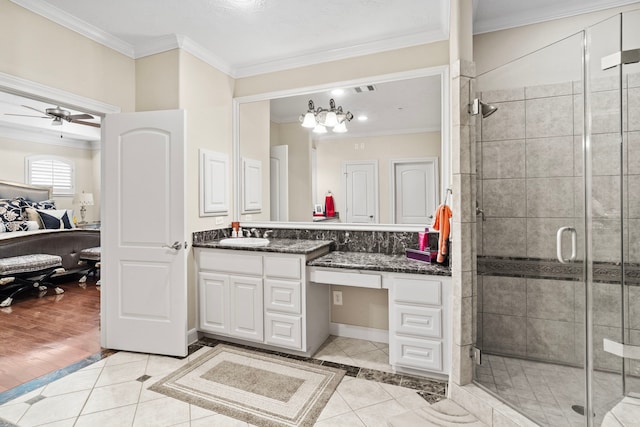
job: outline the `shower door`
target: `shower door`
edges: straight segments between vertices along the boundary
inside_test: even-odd
[[[477,345],[485,356],[473,374],[475,381],[541,425],[553,427],[567,425],[601,426],[615,419],[628,426],[638,425],[640,397],[640,64],[640,12],[634,11],[613,17],[477,77],[477,96],[485,103],[498,107],[494,115],[476,118],[478,205],[477,229],[478,241]]]
[[[638,272],[640,257],[640,68],[640,10],[618,15],[586,29],[585,58],[585,138],[583,148],[584,178],[586,280],[585,317],[587,398],[586,405],[591,408],[590,426],[616,420],[625,425],[637,424],[640,417],[640,336],[640,284]]]

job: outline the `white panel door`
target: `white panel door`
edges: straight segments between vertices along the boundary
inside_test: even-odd
[[[278,146],[272,146],[270,150],[270,219],[273,221],[288,221],[288,145],[280,145]]]
[[[346,199],[345,203],[346,215],[346,222],[351,223],[377,223],[378,195],[377,161],[368,161],[364,162],[345,162],[343,165],[343,177]]]
[[[229,309],[230,319],[230,335],[235,337],[258,341],[262,341],[264,336],[263,329],[263,290],[261,278],[234,276],[230,276],[229,281],[230,305]]]
[[[438,182],[437,161],[431,160],[429,161],[403,162],[392,162],[393,168],[393,192],[395,201],[393,207],[394,223],[401,224],[433,224],[433,215],[437,206],[437,194]]]
[[[106,348],[168,355],[183,356],[187,355],[187,307],[185,199],[185,113],[181,110],[163,111],[107,115],[103,124],[103,171],[102,264],[102,346]]]

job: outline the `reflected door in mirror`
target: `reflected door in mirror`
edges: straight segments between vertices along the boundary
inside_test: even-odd
[[[345,162],[343,165],[343,171],[346,200],[345,202],[346,218],[347,223],[374,223],[378,222],[377,216],[378,204],[378,186],[377,161],[362,161],[358,162]]]

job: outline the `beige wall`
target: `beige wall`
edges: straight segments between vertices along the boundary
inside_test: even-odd
[[[9,74],[120,107],[124,111],[134,111],[135,89],[135,62],[129,58],[31,12],[9,1],[5,0],[0,2],[0,72]]]
[[[240,119],[239,123],[240,127],[240,157],[253,160],[257,160],[261,162],[262,170],[261,189],[262,195],[262,212],[240,215],[240,221],[252,220],[253,221],[270,221],[270,140],[270,101],[262,101],[242,104],[239,109]],[[241,197],[242,188],[238,196]]]
[[[167,102],[166,108],[180,108],[186,110],[187,136],[186,159],[186,205],[187,231],[188,235],[196,231],[228,227],[233,216],[233,204],[230,198],[229,214],[221,217],[199,217],[199,149],[206,149],[227,154],[230,161],[228,189],[232,195],[232,105],[233,79],[190,54],[176,49],[177,56],[170,53],[175,59],[177,67],[173,67],[173,62],[169,62],[169,76],[176,72],[174,77],[178,79],[175,92],[177,105],[173,106],[166,100],[158,100],[160,105],[151,109],[160,109]],[[192,251],[189,251],[188,266],[188,329],[196,328],[196,308],[195,298],[197,282]],[[154,68],[155,64],[147,64],[147,72],[138,76],[142,81],[152,72],[157,72]],[[159,88],[151,88],[151,92],[164,92],[162,85],[164,78],[156,82],[161,85]],[[168,98],[175,95],[170,91]],[[171,84],[170,80],[166,83]]]
[[[330,190],[334,196],[337,211],[341,213],[341,217],[345,219],[344,208],[344,202],[345,198],[342,171],[343,161],[370,160],[378,162],[378,178],[380,223],[384,224],[391,223],[390,179],[390,161],[403,159],[423,157],[440,157],[441,149],[441,137],[440,132],[421,133],[352,138],[333,138],[317,142],[317,162],[318,166],[317,185],[318,196],[322,197]]]
[[[332,291],[342,291],[343,306],[332,305],[331,322],[336,323],[352,325],[369,328],[388,330],[388,294],[387,290],[379,289],[371,289],[343,286],[332,286]]]
[[[57,156],[73,162],[75,169],[75,178],[76,192],[93,192],[96,205],[87,207],[86,221],[94,221],[99,219],[100,201],[99,197],[100,177],[94,174],[94,156],[99,157],[99,153],[93,150],[74,148],[49,144],[31,142],[0,137],[0,147],[2,147],[2,153],[0,165],[1,171],[0,180],[25,183],[25,157],[33,155],[50,155]],[[79,207],[72,204],[73,196],[53,196],[57,208],[74,210],[74,214],[80,222]]]
[[[271,145],[288,145],[289,205],[289,221],[312,221],[313,204],[311,193],[311,140],[308,130],[296,123],[280,124],[271,123],[278,128],[277,135],[277,141],[271,141]]]
[[[180,50],[176,49],[149,56],[136,60],[136,65],[135,72],[136,80],[135,93],[136,107],[135,111],[147,111],[175,109],[179,107],[180,83]]]

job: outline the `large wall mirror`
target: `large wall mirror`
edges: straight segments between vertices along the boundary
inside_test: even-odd
[[[366,79],[341,82],[300,90],[271,93],[234,99],[234,149],[236,218],[243,223],[264,227],[356,228],[367,229],[418,229],[432,223],[432,215],[449,185],[448,67],[438,67]],[[337,112],[337,126],[330,115],[332,110]],[[319,122],[327,125],[312,129]]]

